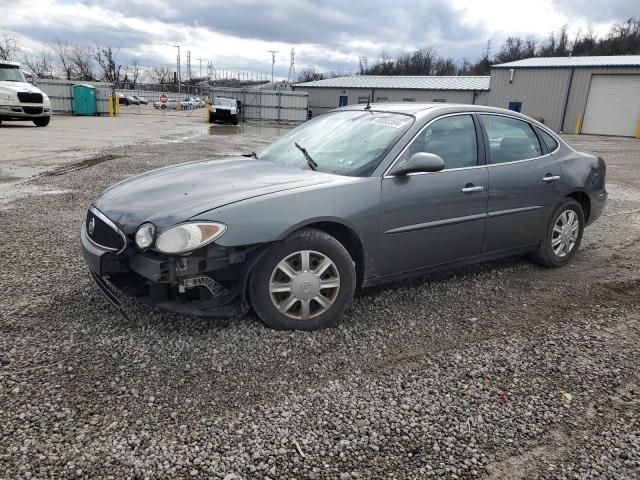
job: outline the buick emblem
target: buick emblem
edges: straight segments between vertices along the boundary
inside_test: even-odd
[[[93,218],[90,219],[88,226],[88,231],[90,235],[93,235],[95,227],[95,219]]]

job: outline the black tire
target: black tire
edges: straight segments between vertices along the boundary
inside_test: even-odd
[[[33,120],[34,124],[38,127],[46,127],[50,122],[50,116],[46,116],[48,117],[40,117]]]
[[[532,260],[541,265],[552,268],[561,267],[569,263],[579,248],[583,234],[585,222],[584,213],[580,204],[575,200],[571,198],[565,198],[554,210],[547,224],[543,238],[538,248],[531,256]],[[566,211],[573,211],[576,215],[579,223],[577,236],[574,245],[564,256],[560,256],[555,253],[552,247],[552,243],[554,234],[554,228],[560,217]]]
[[[283,240],[272,245],[259,261],[251,273],[249,285],[249,295],[253,308],[257,314],[267,326],[280,330],[317,330],[333,326],[344,311],[352,299],[356,288],[356,274],[353,260],[342,244],[332,236],[322,231],[314,229],[303,229],[293,233]],[[325,311],[305,320],[292,318],[280,312],[273,303],[269,289],[271,277],[279,262],[293,254],[305,250],[316,252],[330,259],[339,276],[339,287],[335,295],[333,303]]]

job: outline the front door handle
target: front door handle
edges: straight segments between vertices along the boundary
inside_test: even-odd
[[[547,174],[541,179],[546,183],[552,183],[561,179],[559,175],[555,175]]]
[[[484,190],[484,186],[475,186],[472,184],[468,184],[461,190],[463,193],[467,193],[480,192]]]

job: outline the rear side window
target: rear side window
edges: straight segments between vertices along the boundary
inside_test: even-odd
[[[549,152],[553,152],[558,146],[558,142],[549,134],[543,130],[539,128],[535,127],[539,135],[546,147],[548,151]]]
[[[523,121],[508,117],[489,115],[479,115],[487,133],[490,145],[490,150],[491,164],[496,164],[527,159],[543,155],[541,147],[537,137],[529,124]]]
[[[476,166],[478,157],[477,150],[476,132],[473,120],[470,115],[457,115],[443,118],[434,122],[417,135],[404,155],[408,158],[412,155],[419,152],[432,153],[438,155],[444,159],[446,169]]]

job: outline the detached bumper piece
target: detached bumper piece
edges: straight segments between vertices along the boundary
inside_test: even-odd
[[[96,284],[101,291],[112,305],[118,309],[118,310],[125,319],[130,320],[124,311],[122,302],[120,299],[111,288],[105,279],[97,275],[90,269],[90,272]]]

